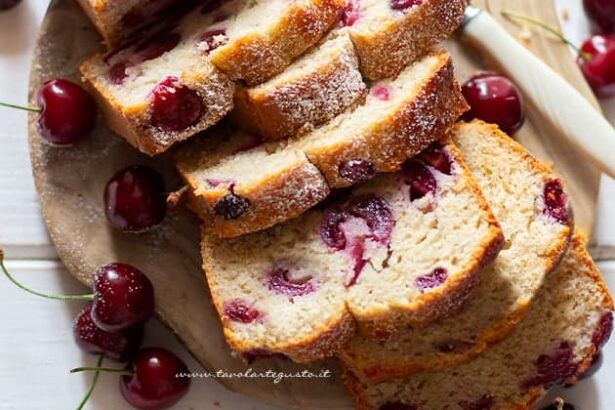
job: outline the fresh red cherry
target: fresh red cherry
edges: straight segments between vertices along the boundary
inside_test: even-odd
[[[603,35],[594,35],[583,42],[579,56],[577,61],[588,82],[596,94],[600,97],[607,97],[615,95],[615,36]]]
[[[124,362],[133,358],[140,346],[143,335],[143,329],[139,326],[132,327],[115,332],[108,332],[98,328],[91,318],[92,302],[88,302],[84,306],[76,318],[73,327],[74,338],[78,346],[85,351],[94,354],[104,354],[104,356],[115,361]]]
[[[155,86],[151,93],[151,124],[155,127],[167,132],[179,132],[183,131],[199,122],[205,110],[204,109],[201,98],[197,92],[183,85],[181,85],[177,77],[170,76]]]
[[[42,109],[38,121],[42,136],[52,144],[62,146],[71,145],[82,139],[93,129],[96,118],[96,106],[92,98],[80,85],[64,80],[51,80],[43,84],[39,91],[37,100]]]
[[[93,282],[94,298],[91,315],[93,322],[101,329],[112,332],[142,324],[152,317],[154,312],[154,292],[152,284],[145,274],[131,265],[120,263],[112,263],[101,267],[94,273]]]
[[[464,120],[471,120],[477,118],[490,123],[495,123],[506,133],[511,134],[518,130],[522,126],[525,119],[523,101],[521,94],[515,84],[505,77],[492,73],[482,73],[474,76],[462,86],[462,92],[464,96],[471,108],[464,116]]]
[[[139,409],[155,410],[169,408],[179,401],[186,393],[190,385],[190,377],[178,377],[182,374],[187,374],[189,370],[183,361],[170,351],[160,348],[147,348],[140,351],[132,364],[126,368],[132,374],[120,376],[120,388],[123,396],[130,404]]]
[[[22,1],[20,0],[0,0],[0,11],[4,11],[10,9],[14,7]]]
[[[606,34],[611,34],[615,33],[615,0],[584,0],[583,3],[585,10],[598,32]]]
[[[142,232],[158,224],[164,219],[166,212],[166,202],[164,181],[158,172],[147,166],[136,165],[122,169],[113,176],[107,184],[104,193],[104,202],[106,215],[111,225],[125,232]]]
[[[81,86],[66,80],[57,79],[45,82],[38,91],[37,98],[38,107],[28,107],[0,102],[0,106],[19,109],[39,114],[38,123],[41,136],[49,143],[56,146],[70,146],[87,136],[95,125],[97,109],[93,99]]]

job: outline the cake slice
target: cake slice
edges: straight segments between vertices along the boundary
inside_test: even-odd
[[[502,243],[501,230],[454,145],[434,143],[420,155],[408,161],[401,172],[381,175],[350,190],[337,192],[320,206],[293,220],[264,231],[231,239],[219,239],[211,225],[204,224],[202,230],[203,266],[215,306],[221,318],[225,336],[232,349],[243,355],[258,353],[283,354],[298,362],[309,362],[332,355],[346,344],[355,331],[355,320],[361,332],[370,337],[384,337],[408,325],[423,325],[456,311],[469,296],[478,281],[481,268],[495,257]]]
[[[437,322],[421,329],[409,329],[382,343],[375,343],[365,338],[357,337],[340,353],[340,357],[347,367],[361,379],[372,383],[421,371],[449,367],[472,359],[488,347],[506,337],[522,318],[547,274],[557,265],[568,246],[572,222],[567,198],[559,181],[550,169],[533,158],[517,143],[493,126],[476,121],[458,125],[453,139],[462,152],[466,162],[502,227],[506,241],[504,247],[492,265],[483,272],[480,286],[459,314]]]
[[[255,87],[238,87],[234,101],[235,107],[231,115],[236,125],[245,130],[272,140],[284,138],[296,133],[301,130],[306,130],[325,123],[353,106],[365,94],[366,86],[358,69],[358,59],[349,37],[345,34],[334,33],[322,43],[296,61],[285,71],[268,81]]]
[[[292,61],[318,42],[336,21],[344,5],[344,0],[236,0],[222,3],[221,10],[227,10],[231,6],[231,12],[220,16],[225,19],[218,24],[225,42],[210,53],[213,63],[235,80],[241,80],[250,85],[259,84],[282,72]]]
[[[338,116],[331,122],[310,133],[289,141],[264,144],[236,153],[231,150],[217,149],[218,143],[204,144],[195,139],[184,144],[177,152],[176,159],[178,170],[192,191],[193,209],[209,210],[198,214],[223,237],[232,237],[264,229],[297,216],[321,201],[331,188],[345,187],[371,178],[378,172],[389,172],[398,170],[406,159],[418,153],[436,139],[442,137],[467,107],[456,83],[450,58],[445,52],[435,52],[408,67],[395,79],[372,84],[364,105]],[[241,132],[234,143],[229,136],[230,145],[246,145],[240,141],[249,138]],[[240,204],[230,212],[225,212],[229,202]],[[212,185],[211,180],[227,182]]]
[[[214,124],[230,111],[233,105],[234,85],[230,78],[212,63],[230,61],[232,66],[224,69],[235,79],[250,80],[237,74],[234,70],[243,70],[233,60],[247,58],[243,63],[246,76],[252,74],[262,76],[276,74],[287,66],[293,58],[318,41],[333,21],[339,10],[336,0],[300,0],[289,2],[285,0],[256,1],[233,0],[221,3],[216,8],[209,4],[195,9],[177,22],[164,22],[148,29],[148,34],[112,52],[99,54],[84,62],[81,67],[83,78],[97,100],[111,128],[144,153],[154,155],[163,152],[176,142],[183,140]],[[293,40],[291,46],[285,42]]]
[[[450,36],[462,21],[467,0],[347,0],[340,24],[348,28],[360,59],[360,68],[364,76],[370,80],[378,80],[396,75],[408,64],[427,52],[431,48]]]
[[[548,276],[524,319],[507,339],[470,362],[450,369],[422,373],[403,379],[397,379],[372,385],[363,383],[350,372],[346,372],[345,381],[359,410],[386,410],[395,409],[412,410],[487,409],[492,410],[529,409],[545,394],[546,390],[555,385],[575,382],[580,375],[587,370],[596,354],[609,337],[613,326],[613,302],[597,268],[586,251],[583,239],[577,236],[573,241],[570,250],[559,267]]]

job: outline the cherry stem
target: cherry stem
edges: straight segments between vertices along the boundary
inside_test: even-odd
[[[501,13],[505,16],[514,19],[518,19],[532,24],[538,26],[554,35],[561,41],[565,44],[571,47],[583,60],[588,61],[590,60],[590,56],[579,48],[579,47],[566,38],[562,32],[550,26],[541,20],[537,19],[524,15],[509,11],[502,11]]]
[[[0,102],[0,106],[9,108],[13,108],[25,111],[37,113],[41,113],[43,109],[39,108],[29,107],[18,105]]]
[[[102,367],[98,365],[94,367],[88,366],[75,368],[70,370],[71,374],[83,372],[88,372],[92,371],[97,372],[113,373],[122,375],[131,376],[134,374],[132,371],[124,369],[110,368],[106,367]]]
[[[37,296],[55,300],[83,300],[87,301],[95,299],[93,294],[73,295],[53,295],[40,292],[31,289],[22,284],[15,279],[10,273],[6,267],[4,263],[4,252],[0,248],[0,268],[4,273],[9,280],[18,287],[27,292],[33,294]]]
[[[83,408],[90,398],[93,392],[98,380],[100,373],[98,370],[94,375],[92,382],[88,390],[81,401],[76,410],[82,410]],[[97,367],[101,366],[103,362],[104,356],[102,353],[98,358]]]

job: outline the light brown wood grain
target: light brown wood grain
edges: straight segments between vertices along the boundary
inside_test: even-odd
[[[101,264],[116,261],[132,263],[148,274],[155,287],[158,315],[178,336],[198,361],[208,369],[238,371],[246,368],[242,362],[231,357],[202,277],[198,247],[198,221],[186,212],[170,215],[160,227],[150,233],[134,236],[113,231],[107,224],[102,209],[102,191],[107,180],[115,171],[128,164],[147,163],[159,169],[165,176],[170,191],[180,186],[166,155],[151,160],[138,153],[120,138],[111,133],[101,119],[91,136],[73,148],[58,150],[41,143],[33,114],[30,118],[30,139],[31,155],[36,184],[46,223],[58,253],[72,274],[85,284],[89,284],[91,273]],[[98,38],[86,19],[71,0],[53,0],[42,28],[32,67],[30,101],[34,103],[35,91],[44,80],[59,77],[80,81],[77,70],[79,62],[99,49]],[[594,218],[595,199],[598,191],[598,175],[587,164],[577,163],[575,154],[562,145],[536,110],[530,107],[528,122],[516,137],[539,157],[553,163],[566,180],[576,207],[577,221],[585,232],[589,232]],[[334,377],[329,379],[287,379],[276,385],[265,379],[221,379],[228,388],[255,398],[286,407],[313,409],[341,409],[351,407],[339,379],[339,373],[334,362],[325,362],[308,367],[315,372],[325,368],[333,370]],[[557,70],[589,97],[589,93],[566,48],[544,36],[538,34],[533,37],[531,46]],[[512,1],[489,1],[488,7],[496,13],[504,7],[545,19],[550,24],[556,24],[550,0],[516,0]],[[454,54],[461,81],[477,70],[488,68],[468,46],[450,41],[449,46]],[[262,360],[251,366],[257,369],[273,369],[277,371],[300,371],[306,367],[279,360]],[[518,29],[516,25],[503,22],[515,34]]]

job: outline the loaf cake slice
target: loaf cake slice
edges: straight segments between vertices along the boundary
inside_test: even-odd
[[[337,191],[322,205],[307,212],[296,219],[260,232],[231,239],[220,240],[210,225],[204,224],[202,230],[203,267],[216,308],[221,318],[226,338],[232,349],[241,354],[250,355],[255,352],[285,355],[298,362],[309,362],[332,355],[347,343],[354,332],[356,319],[360,331],[371,337],[382,337],[408,325],[422,325],[452,313],[469,297],[478,280],[481,268],[495,257],[502,243],[501,230],[454,145],[434,143],[420,155],[408,161],[401,172],[381,175],[351,190]],[[449,249],[438,253],[434,249]]]
[[[360,67],[364,77],[370,80],[378,80],[396,75],[408,64],[427,52],[431,48],[448,37],[457,29],[463,18],[465,8],[467,4],[467,0],[347,0],[340,24],[348,28],[360,59]]]
[[[555,385],[574,382],[590,365],[594,356],[609,337],[613,326],[613,302],[597,268],[586,251],[583,238],[577,236],[573,241],[570,250],[559,267],[549,275],[522,322],[506,340],[488,350],[471,362],[449,369],[422,373],[403,379],[397,379],[373,385],[363,383],[350,372],[346,372],[345,381],[359,410],[404,409],[409,410],[487,409],[492,410],[529,409],[543,396],[547,389]]]
[[[218,151],[217,143],[203,144],[197,141],[189,141],[178,150],[176,157],[178,170],[193,192],[193,209],[210,211],[198,213],[206,222],[214,226],[220,237],[232,237],[264,229],[296,216],[320,202],[331,188],[345,187],[371,178],[378,172],[396,171],[407,158],[415,155],[436,139],[442,137],[467,107],[456,83],[450,58],[445,52],[435,52],[405,69],[395,80],[385,80],[372,85],[364,105],[338,116],[331,122],[312,132],[287,142],[265,144],[231,155],[232,151]],[[230,212],[226,212],[228,202],[241,204]],[[246,145],[240,141],[248,137],[240,134],[237,141],[228,144]],[[227,180],[222,184],[211,185],[208,181]]]
[[[353,106],[365,94],[366,86],[358,69],[358,60],[352,43],[346,34],[333,33],[322,43],[296,61],[285,71],[268,81],[255,87],[238,87],[234,101],[235,107],[231,114],[235,124],[245,130],[273,140],[280,139],[325,123]]]
[[[82,74],[97,100],[111,128],[144,153],[154,155],[167,150],[171,145],[213,125],[232,109],[234,85],[228,76],[218,69],[212,62],[229,62],[234,68],[224,67],[234,79],[240,78],[234,70],[243,69],[233,61],[248,58],[242,64],[245,68],[248,64],[254,73],[273,75],[284,69],[293,57],[318,41],[333,21],[339,8],[335,0],[300,0],[289,2],[285,0],[255,1],[234,0],[221,3],[216,8],[209,5],[195,9],[177,22],[165,22],[149,29],[149,34],[110,53],[101,53],[84,62],[81,67]]]
[[[211,52],[212,62],[234,80],[241,80],[250,85],[259,84],[282,72],[292,61],[318,42],[336,21],[344,5],[344,0],[236,0],[223,3],[220,9],[232,11],[221,16],[224,20],[218,23],[220,32],[224,37],[224,43]]]
[[[133,34],[138,31],[171,13],[175,12],[178,7],[185,7],[183,3],[190,3],[190,1],[183,0],[76,0],[102,37],[105,44],[109,47],[113,47]],[[191,3],[196,3],[196,1],[191,1]]]
[[[506,241],[504,247],[492,265],[483,272],[481,284],[459,314],[432,324],[422,329],[409,329],[382,343],[375,343],[365,338],[355,337],[339,355],[345,365],[361,379],[373,383],[396,377],[402,377],[419,371],[449,367],[472,359],[489,346],[504,339],[521,319],[545,277],[559,262],[568,245],[572,222],[568,202],[561,185],[550,169],[533,158],[517,143],[493,126],[475,120],[468,124],[461,123],[456,129],[454,138],[476,180],[502,227]]]

